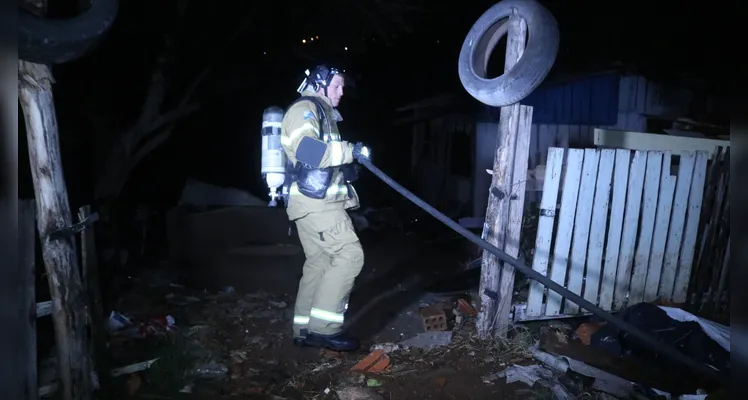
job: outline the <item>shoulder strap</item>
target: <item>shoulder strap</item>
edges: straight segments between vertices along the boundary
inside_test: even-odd
[[[315,106],[320,121],[320,125],[327,120],[327,117],[324,108],[318,99],[313,96],[302,96],[293,101],[289,107],[289,108],[295,104],[301,101],[308,101],[312,102]]]
[[[328,119],[324,108],[319,99],[313,96],[302,96],[293,102],[292,102],[289,108],[295,104],[301,101],[308,101],[312,102],[315,106],[319,117],[319,123],[322,130],[319,135],[326,135],[331,131]],[[322,137],[319,138],[322,139]]]

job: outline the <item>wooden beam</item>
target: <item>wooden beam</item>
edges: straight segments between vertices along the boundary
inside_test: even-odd
[[[672,151],[672,155],[679,155],[686,151],[705,151],[709,153],[709,158],[712,159],[716,153],[718,147],[726,148],[730,147],[730,140],[723,140],[675,136],[664,134],[656,134],[640,132],[611,130],[596,128],[594,131],[594,145],[598,147],[609,148],[620,148],[645,151],[653,150],[662,151]]]
[[[44,261],[52,299],[59,373],[63,400],[79,400],[91,398],[91,388],[86,322],[87,309],[77,256],[74,235],[53,235],[72,226],[72,217],[62,167],[58,132],[52,90],[53,78],[49,67],[19,60],[19,101],[22,107],[26,126],[29,155],[37,208],[37,223]]]
[[[81,232],[81,244],[82,276],[88,297],[88,302],[91,319],[89,325],[90,333],[89,350],[94,368],[100,378],[99,387],[101,393],[109,393],[110,383],[110,377],[109,373],[110,365],[104,333],[105,321],[103,311],[98,265],[98,259],[95,240],[95,227],[91,225]],[[79,208],[78,214],[79,221],[86,221],[92,213],[90,204]]]
[[[517,104],[501,108],[497,146],[494,162],[483,236],[486,241],[501,249],[505,248],[510,216],[510,204],[516,195],[513,185],[513,172],[521,105]],[[504,336],[509,323],[509,316],[497,314],[500,301],[511,303],[511,288],[508,292],[500,293],[500,286],[506,286],[509,279],[513,280],[513,271],[501,278],[498,259],[488,252],[483,251],[482,266],[479,292],[481,299],[481,307],[476,325],[480,337],[493,336],[496,332]],[[527,24],[521,17],[514,15],[509,18],[509,24],[505,62],[505,72],[509,71],[521,57],[525,47],[527,32]],[[505,282],[500,284],[500,279]],[[526,167],[522,169],[526,172]]]
[[[35,285],[36,281],[35,264],[35,227],[36,221],[34,200],[29,200],[19,201],[18,206],[19,272],[19,281],[17,287],[19,291],[18,301],[20,305],[19,310],[19,319],[17,343],[19,359],[12,370],[22,375],[15,382],[19,387],[6,394],[11,398],[36,399],[38,395],[37,390],[37,351]]]
[[[517,259],[519,255],[523,222],[528,163],[532,123],[533,107],[521,105],[519,114],[513,172],[511,182],[512,195],[509,200],[509,217],[506,223],[507,235],[504,250],[507,254]],[[501,272],[499,288],[499,302],[497,312],[497,334],[502,337],[506,336],[510,322],[512,299],[515,277],[515,268],[509,265],[503,265]]]

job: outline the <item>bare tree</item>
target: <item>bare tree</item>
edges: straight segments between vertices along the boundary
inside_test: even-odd
[[[267,31],[279,28],[263,17],[268,11],[263,7],[273,7],[277,10],[282,9],[287,13],[288,20],[301,21],[310,16],[318,15],[322,12],[316,4],[289,5],[258,3],[252,3],[249,10],[244,10],[249,14],[218,50],[213,59],[213,64],[198,74],[184,90],[176,106],[169,110],[164,110],[164,101],[170,88],[167,76],[167,66],[174,60],[177,34],[174,30],[163,35],[161,50],[152,73],[150,87],[145,98],[140,116],[132,126],[121,134],[107,154],[102,171],[97,180],[95,191],[97,199],[116,197],[121,191],[134,168],[150,153],[166,141],[172,133],[175,125],[179,120],[198,111],[205,102],[194,99],[196,90],[216,67],[222,54],[236,44],[237,39],[251,29],[255,31]],[[337,0],[323,8],[333,21],[343,21],[344,29],[363,29],[384,39],[398,32],[407,32],[411,29],[406,20],[409,13],[418,12],[420,8],[405,0],[380,0],[353,2]],[[182,21],[189,1],[180,0],[178,4],[177,18]]]

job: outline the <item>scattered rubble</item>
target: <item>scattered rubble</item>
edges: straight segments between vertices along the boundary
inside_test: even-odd
[[[704,399],[707,395],[693,390],[691,395],[672,394],[649,381],[632,379],[614,368],[623,361],[615,357],[598,365],[582,354],[570,350],[579,347],[594,351],[597,337],[607,329],[606,324],[597,322],[545,321],[537,328],[513,327],[507,339],[479,339],[474,332],[477,294],[420,298],[401,310],[398,321],[386,326],[387,333],[369,345],[369,353],[342,353],[328,350],[295,348],[291,342],[292,294],[239,293],[230,286],[216,292],[193,292],[171,280],[157,287],[149,285],[150,295],[140,287],[117,304],[109,319],[110,347],[116,365],[126,366],[116,370],[123,392],[131,395],[168,396],[179,392],[208,397],[221,394],[279,399],[364,399],[441,397],[441,392],[457,399],[469,390],[476,398],[494,396],[509,390],[522,397],[566,399]],[[662,309],[672,320],[687,321],[701,329],[729,354],[729,329],[677,311]],[[649,373],[657,379],[663,374]]]

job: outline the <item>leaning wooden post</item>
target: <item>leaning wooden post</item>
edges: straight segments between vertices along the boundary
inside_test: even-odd
[[[518,103],[501,108],[497,143],[483,235],[485,240],[503,250],[507,242],[506,238],[510,215],[510,204],[517,193],[512,184],[516,143],[520,110]],[[501,325],[505,328],[497,333],[505,333],[509,315],[497,315],[499,305],[502,301],[511,303],[511,285],[508,292],[501,293],[500,284],[501,277],[498,259],[489,252],[483,251],[480,287],[481,307],[476,325],[480,337],[492,336]],[[514,15],[509,18],[505,62],[505,72],[511,69],[521,57],[525,47],[527,32],[527,24],[520,16]],[[505,273],[505,280],[513,279],[513,268],[510,275]]]
[[[35,262],[35,208],[33,200],[18,201],[18,220],[19,260],[18,265],[20,269],[18,286],[19,294],[18,301],[20,305],[19,341],[18,345],[20,358],[17,367],[18,374],[22,374],[22,378],[17,380],[19,386],[17,390],[6,394],[11,398],[38,399],[37,361],[36,308],[36,302],[35,287],[36,283]]]
[[[90,224],[81,232],[81,243],[82,277],[86,290],[91,319],[89,324],[91,335],[89,343],[89,353],[92,357],[92,363],[99,379],[99,386],[101,393],[107,393],[110,386],[110,366],[106,344],[103,331],[105,325],[103,311],[98,265],[98,258],[95,241],[95,230],[94,225]],[[92,213],[90,204],[79,208],[78,215],[80,223],[85,224],[98,220],[98,215]]]
[[[19,61],[19,98],[24,114],[32,175],[37,205],[37,223],[52,300],[52,315],[55,327],[59,375],[64,400],[88,399],[91,395],[91,382],[86,341],[87,337],[86,322],[87,309],[77,256],[71,213],[62,168],[57,123],[51,86],[54,81],[48,66],[23,61]]]

